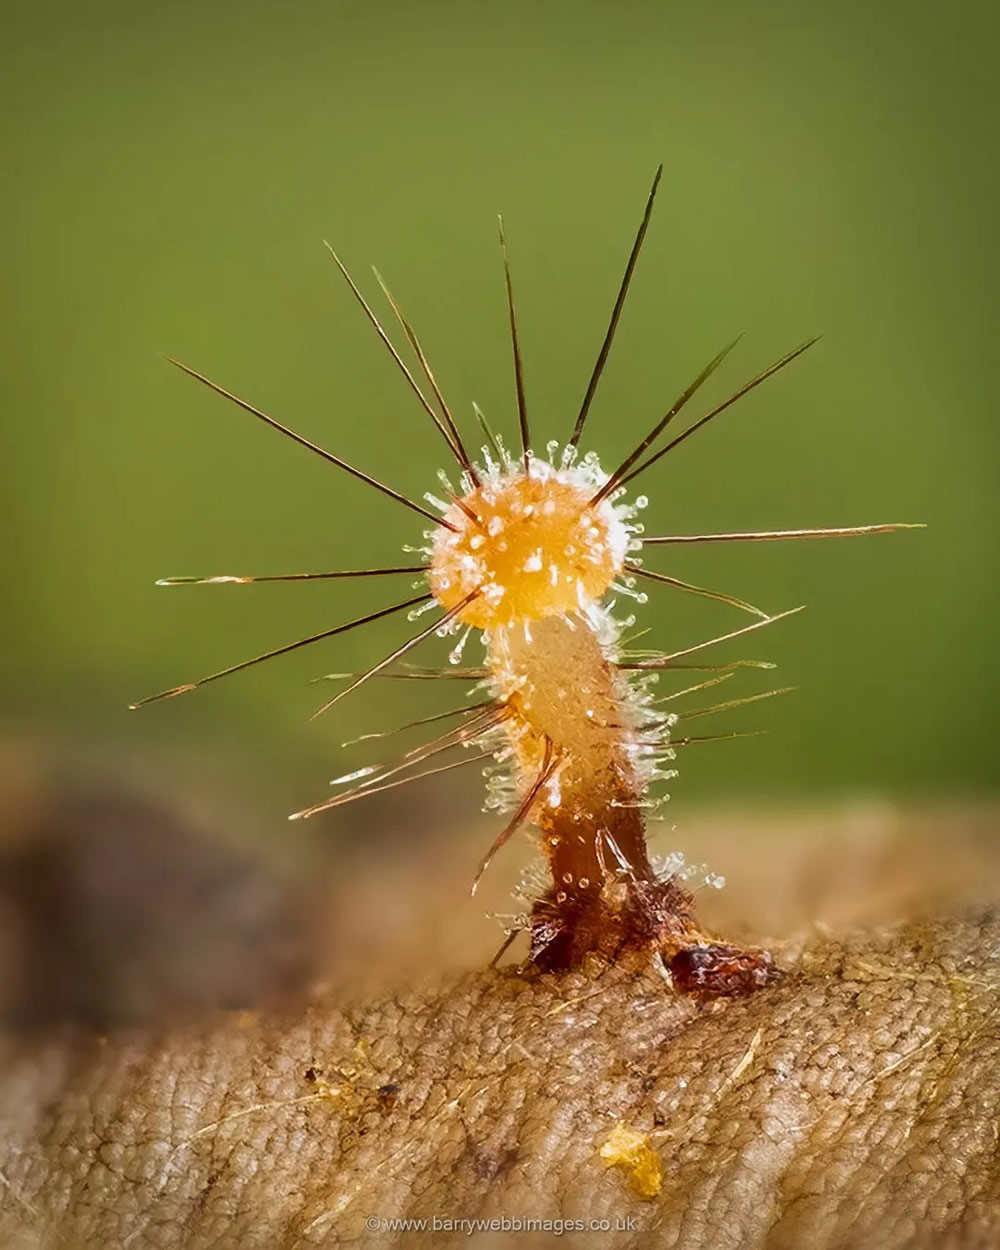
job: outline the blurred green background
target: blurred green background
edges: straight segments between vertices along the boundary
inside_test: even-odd
[[[504,211],[514,268],[531,413],[538,444],[571,429],[656,162],[666,162],[661,198],[585,441],[610,465],[623,455],[722,343],[747,332],[708,394],[719,398],[803,338],[822,331],[821,345],[657,466],[645,481],[650,533],[924,520],[928,531],[866,540],[649,551],[649,566],[748,598],[774,612],[805,601],[810,610],[727,653],[772,658],[797,695],[732,716],[730,727],[769,726],[769,735],[686,754],[674,802],[720,796],[992,791],[997,781],[994,746],[997,494],[996,9],[984,5],[872,4],[303,4],[9,4],[4,7],[2,260],[3,714],[8,730],[122,748],[155,768],[183,752],[227,763],[246,792],[318,797],[328,776],[373,754],[338,748],[342,738],[449,705],[456,690],[376,681],[320,722],[307,716],[331,690],[305,684],[314,674],[371,663],[414,629],[399,617],[138,714],[126,702],[405,596],[409,581],[162,590],[155,577],[185,573],[301,571],[395,562],[420,520],[290,444],[172,370],[159,353],[174,354],[414,497],[435,486],[443,449],[337,276],[320,240],[330,237],[369,292],[374,260],[417,325],[448,396],[470,430],[473,398],[508,432],[516,421],[494,214]],[[730,609],[655,587],[641,618],[653,644],[673,649],[746,622]],[[730,682],[723,697],[764,687],[767,673]],[[416,659],[444,655],[437,640]]]

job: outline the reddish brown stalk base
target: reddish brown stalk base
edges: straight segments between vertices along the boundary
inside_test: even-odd
[[[743,949],[717,941],[699,926],[691,893],[674,877],[658,879],[648,859],[641,822],[636,811],[623,811],[613,836],[628,870],[605,852],[599,853],[596,840],[581,836],[578,831],[550,846],[549,863],[556,883],[534,902],[530,918],[530,963],[542,971],[562,971],[578,968],[593,958],[605,964],[631,959],[642,963],[658,957],[678,991],[704,998],[745,996],[775,982],[781,974],[768,951],[755,948]],[[586,886],[564,884],[568,875],[574,882],[587,881]]]

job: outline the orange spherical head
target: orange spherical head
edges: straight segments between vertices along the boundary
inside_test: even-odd
[[[533,461],[530,474],[520,471],[476,487],[444,515],[452,529],[441,527],[434,535],[429,578],[432,591],[442,607],[452,609],[475,591],[477,596],[458,613],[458,621],[484,630],[578,611],[601,598],[623,567],[629,534],[606,500],[592,506],[594,486],[574,479],[572,472],[558,472],[542,462]]]

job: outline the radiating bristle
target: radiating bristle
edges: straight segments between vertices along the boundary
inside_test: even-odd
[[[743,635],[779,621],[804,610],[806,604],[796,607],[755,622],[741,628],[672,653],[661,656],[653,660],[632,662],[620,662],[618,668],[636,671],[653,671],[671,667],[674,660]]]
[[[731,396],[695,422],[665,446],[620,478],[617,484],[624,485],[645,471],[665,455],[682,443],[700,428],[737,402],[737,401],[790,363],[818,341],[821,336],[816,336],[791,351],[741,387]]]
[[[130,711],[151,703],[193,691],[206,684],[307,645],[351,630],[428,600],[432,597],[424,593],[332,628],[285,645],[234,665],[193,682],[176,687],[145,698],[129,705]]]
[[[767,670],[773,670],[778,667],[774,662],[759,660],[742,659],[720,664],[696,664],[674,663],[670,664],[670,671],[702,672],[723,671],[733,670],[741,668],[749,668]]]
[[[665,415],[652,429],[633,451],[614,471],[609,479],[593,497],[592,504],[596,504],[609,495],[624,480],[628,471],[682,410],[693,396],[721,364],[740,341],[741,336],[737,336],[714,357],[680,395]]]
[[[491,674],[484,668],[470,669],[452,668],[415,668],[411,671],[380,672],[372,676],[383,679],[429,681],[448,680],[479,682],[484,680]],[[310,679],[310,685],[321,681],[350,680],[361,675],[357,670],[352,672],[333,672]]]
[[[631,562],[626,561],[626,566],[632,574],[658,583],[665,584],[689,593],[726,603],[763,619],[771,619],[769,614],[747,602],[721,592],[715,591],[689,583],[673,577],[640,567]]]
[[[341,571],[298,573],[279,575],[216,575],[204,577],[192,576],[177,576],[158,579],[155,584],[161,586],[244,584],[276,582],[286,582],[374,577],[398,574],[426,572],[427,566],[423,565],[405,566]]]
[[[789,539],[804,539],[859,536],[922,528],[927,528],[925,523],[883,523],[863,526],[767,531],[757,531],[642,537],[643,545],[725,542],[740,541],[773,541]]]
[[[524,385],[522,360],[520,350],[509,261],[502,217],[498,217],[499,235],[503,260],[508,311],[514,365],[520,436],[525,473],[530,475],[530,437]]]
[[[361,783],[353,788],[360,791],[382,783],[389,778],[425,762],[429,759],[459,747],[468,745],[485,734],[508,715],[506,707],[494,707],[469,721],[405,753],[392,762],[363,769],[343,777],[334,779],[329,783],[333,787],[359,778]]]
[[[403,759],[413,762],[416,758],[423,758],[427,749],[437,747],[440,743],[449,741],[462,742],[480,735],[489,729],[500,723],[510,715],[510,709],[506,703],[488,699],[483,705],[479,713],[434,739],[404,753]]]
[[[639,228],[632,247],[606,332],[581,405],[568,445],[574,448],[578,445],[601,375],[606,364],[634,271],[651,218],[654,203],[663,168],[662,162],[656,169]]]
[[[478,403],[473,402],[473,412],[490,449],[495,457],[497,464],[504,464],[504,454],[496,435],[490,426],[483,412]]]
[[[523,929],[515,927],[507,932],[503,941],[500,947],[492,958],[488,966],[488,971],[495,969],[506,952],[516,939]]]
[[[472,895],[476,893],[482,877],[495,855],[513,835],[528,817],[540,791],[562,761],[560,756],[554,750],[551,740],[547,738],[542,765],[537,777],[521,801],[507,825],[498,836],[479,864],[471,889]]]
[[[395,788],[464,766],[490,758],[492,752],[486,751],[420,773],[359,792],[336,796],[290,815],[289,820],[307,819],[316,814],[350,802]]]
[[[704,689],[711,688],[730,680],[736,676],[735,672],[731,671],[722,673],[715,677],[695,684],[656,699],[652,702],[657,705],[677,700],[687,695]]]
[[[178,360],[168,356],[167,361],[211,390],[230,401],[287,437],[370,486],[428,519],[436,525],[448,523],[435,516],[420,505],[296,432],[202,374]]]
[[[764,729],[754,729],[756,730],[737,731],[715,735],[691,736],[679,738],[671,738],[670,745],[672,749],[685,747],[690,745],[717,742],[763,735],[769,732]]]
[[[312,715],[311,719],[315,719],[328,710],[383,669],[452,620],[464,608],[477,597],[478,592],[472,592],[459,603],[427,627],[395,649],[386,657],[354,679],[350,685],[329,700]],[[420,596],[419,601],[426,601],[431,596]]]
[[[443,425],[390,338],[343,263],[329,242],[324,240],[324,244],[359,304],[421,405],[443,437],[456,461],[464,467],[467,459],[460,447],[453,439],[447,428]]]
[[[705,707],[684,711],[679,714],[679,719],[686,721],[731,710],[744,705],[758,702],[765,699],[786,694],[795,691],[798,687],[791,686],[782,688],[777,688],[757,693]]]
[[[474,743],[502,721],[508,713],[508,708],[491,705],[484,712],[461,725],[405,754],[394,765],[369,766],[331,781],[331,786],[359,780],[360,784],[304,810],[293,814],[289,819],[298,819],[402,785],[466,763],[492,757],[493,751],[488,749],[479,755],[436,768],[390,781],[394,777],[434,757],[460,747],[465,747]]]
[[[414,720],[388,730],[364,733],[341,743],[341,748],[347,748],[358,744],[364,741],[382,739],[402,733],[414,728],[433,723],[456,716],[464,715],[487,707],[494,706],[494,701],[490,699],[475,704],[465,705]]]
[[[399,322],[420,364],[426,378],[438,402],[447,430],[445,436],[447,440],[474,484],[479,485],[479,477],[464,445],[456,423],[446,402],[415,332],[378,271],[373,267],[374,275]]]

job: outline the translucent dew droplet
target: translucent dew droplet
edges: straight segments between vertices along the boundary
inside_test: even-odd
[[[330,781],[330,786],[335,786],[349,783],[370,776],[378,771],[380,766],[376,765],[367,766],[347,774],[342,775]]]

